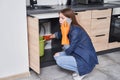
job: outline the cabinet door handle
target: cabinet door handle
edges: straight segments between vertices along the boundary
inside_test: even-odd
[[[98,37],[105,36],[105,34],[100,34],[102,35],[97,35],[94,37]]]
[[[98,20],[103,19],[107,19],[107,17],[100,17],[102,18],[97,18]]]
[[[76,15],[78,15],[78,13],[73,13]]]

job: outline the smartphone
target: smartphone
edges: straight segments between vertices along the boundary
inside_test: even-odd
[[[72,21],[71,18],[67,18],[66,20],[70,25]]]

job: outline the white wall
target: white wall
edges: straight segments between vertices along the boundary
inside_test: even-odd
[[[110,1],[120,1],[120,0],[104,0],[105,4],[106,3]]]
[[[22,73],[27,72],[29,71],[28,62],[28,51],[27,36],[27,32],[26,15],[26,0],[0,0],[0,11],[1,9],[0,14],[0,78],[4,78],[5,77],[14,75]]]

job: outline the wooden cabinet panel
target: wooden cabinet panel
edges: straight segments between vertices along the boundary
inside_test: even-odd
[[[108,43],[109,33],[110,27],[111,13],[111,9],[106,9],[102,10],[92,10],[92,14],[91,29],[91,38],[96,51],[98,51],[107,50],[108,48]]]
[[[30,17],[27,18],[28,24],[28,43],[29,57],[29,67],[39,74],[40,72],[40,64],[39,49],[39,24],[38,26],[39,20],[38,19]]]
[[[96,51],[100,51],[105,50],[108,48],[108,34],[104,34],[106,35],[103,35],[91,37],[91,39]]]
[[[103,34],[108,34],[109,33],[110,25],[110,19],[111,18],[107,17],[103,19],[92,19],[91,26],[91,35],[93,36]]]
[[[92,10],[92,18],[97,18],[106,17],[110,17],[111,15],[111,9],[106,9],[102,10]]]
[[[92,40],[94,46],[96,50],[96,51],[100,51],[108,49],[108,42],[109,34],[108,36],[109,32],[110,26],[111,13],[111,9],[106,9],[102,10],[90,10],[79,12],[78,11],[76,16],[77,20],[82,27],[86,30]]]
[[[91,11],[88,10],[88,11],[77,12],[77,13],[76,17],[78,22],[86,31],[90,36],[90,33],[91,29],[90,31],[91,23]]]
[[[108,44],[108,49],[110,49],[120,47],[120,42],[113,42]]]

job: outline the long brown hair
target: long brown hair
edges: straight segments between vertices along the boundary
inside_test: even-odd
[[[70,8],[66,8],[60,11],[60,13],[61,13],[65,16],[72,19],[72,20],[71,24],[74,25],[78,25],[76,26],[81,28],[88,34],[84,28],[78,23],[76,18],[75,15],[74,11]]]
[[[60,11],[60,13],[61,13],[65,16],[72,19],[72,20],[71,24],[74,25],[78,25],[76,26],[81,28],[88,34],[85,29],[78,23],[76,18],[75,15],[74,11],[70,8],[66,8]],[[90,35],[88,35],[88,36],[89,36]]]
[[[81,27],[79,23],[77,22],[74,11],[73,10],[69,8],[66,8],[60,11],[60,13],[61,13],[65,16],[72,19],[72,20],[71,24],[74,25],[80,26]]]

